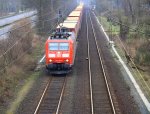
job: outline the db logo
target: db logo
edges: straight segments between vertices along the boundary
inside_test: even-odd
[[[61,53],[59,52],[57,52],[57,57],[61,57]]]

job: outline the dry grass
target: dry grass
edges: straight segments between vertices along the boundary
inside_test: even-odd
[[[149,100],[150,98],[150,92],[148,88],[150,84],[150,52],[150,38],[148,41],[148,38],[144,35],[139,35],[139,33],[132,32],[128,34],[128,38],[129,39],[123,40],[121,44],[118,32],[113,38],[113,40],[115,43],[116,48],[119,53],[124,61],[128,60],[127,59],[125,56],[124,46],[123,48],[122,43],[125,47],[127,51],[127,53],[129,53],[132,58],[132,59],[137,67],[138,67],[136,70],[135,66],[131,63],[133,62],[129,62],[128,66],[132,72],[133,75],[135,79],[139,85],[143,92],[147,97]],[[105,28],[105,30],[107,30],[109,26],[107,27],[108,26],[104,26]],[[127,87],[128,91],[129,90],[131,89]],[[105,25],[109,24],[107,23],[105,23]],[[108,34],[110,34],[109,31]]]
[[[40,38],[34,34],[31,28],[31,25],[28,25],[18,30],[19,29],[17,29],[13,31],[9,34],[9,38],[4,40],[1,40],[0,45],[0,53],[3,53],[17,41],[19,40],[19,41],[13,48],[9,50],[7,54],[0,59],[0,70],[6,67],[5,72],[0,71],[0,110],[6,110],[2,107],[6,104],[15,96],[17,91],[18,91],[18,86],[20,89],[20,86],[24,85],[26,79],[32,77],[32,74],[35,68],[37,61],[37,55],[40,54],[41,47],[38,46],[42,44],[43,44]],[[21,25],[26,25],[24,24],[28,23],[28,20],[23,20],[18,23],[19,24],[14,25],[13,29],[16,28]]]
[[[141,46],[146,43],[146,40],[142,38],[138,38],[134,39],[130,39],[126,41],[126,48],[128,52],[133,58],[136,57],[137,50],[141,47],[139,46]]]
[[[26,82],[25,82],[23,87],[21,89],[17,94],[14,101],[12,103],[6,112],[6,114],[15,114],[17,109],[24,98],[32,86],[34,82],[39,75],[39,73],[37,72],[35,73],[33,73],[31,77],[28,78]]]

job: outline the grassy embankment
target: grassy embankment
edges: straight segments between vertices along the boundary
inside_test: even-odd
[[[128,65],[134,77],[140,86],[142,90],[148,98],[150,101],[150,74],[149,70],[150,66],[150,54],[146,46],[148,47],[148,45],[144,37],[144,35],[139,35],[140,37],[138,38],[134,36],[138,35],[133,32],[129,32],[128,37],[125,42],[124,40],[123,43],[125,47],[128,52],[133,58],[133,60],[138,67],[140,66],[142,70],[141,70],[138,68],[137,70],[132,62]],[[123,47],[119,39],[119,25],[115,24],[111,23],[113,22],[108,22],[106,17],[99,17],[99,19],[101,22],[103,26],[110,38],[115,42],[115,46],[117,50],[121,56],[122,58],[125,62],[127,61],[125,57],[125,53],[123,49]],[[134,68],[132,68],[133,66]],[[113,32],[110,32],[111,31]]]
[[[7,65],[5,69],[5,72],[1,72],[0,79],[0,111],[1,113],[5,113],[7,110],[7,114],[14,114],[21,101],[22,101],[32,86],[32,85],[40,75],[40,71],[36,71],[35,73],[35,70],[38,60],[42,57],[44,45],[44,41],[36,35],[34,31],[32,31],[32,33],[26,37],[25,36],[21,45],[17,44],[15,48],[16,49],[10,50],[9,54],[8,52],[9,56],[6,56],[7,60],[10,59],[9,61],[11,61],[10,63],[14,60],[13,64]],[[14,31],[15,36],[21,35],[24,34],[24,30],[22,29],[21,31],[17,30],[17,34],[16,35],[16,31]],[[31,43],[31,48],[28,49],[26,46],[26,44]],[[25,51],[22,49],[26,49],[27,48],[28,51]],[[14,57],[12,56],[16,56],[17,58],[12,59]],[[0,62],[3,63],[2,59],[1,58]],[[32,37],[30,40],[28,38],[31,37]],[[4,64],[0,64],[2,67],[3,65]],[[29,28],[25,28],[29,30],[30,26]],[[11,54],[12,58],[10,58],[10,56]],[[14,40],[15,40],[14,36],[13,35]],[[26,41],[27,39],[28,39],[27,43]]]

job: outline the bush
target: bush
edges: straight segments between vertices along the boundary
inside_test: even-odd
[[[16,60],[25,53],[31,53],[32,42],[33,36],[33,31],[31,27],[31,24],[29,24],[30,21],[26,19],[24,19],[20,21],[14,25],[13,26],[11,31],[8,35],[9,37],[5,39],[2,39],[0,42],[0,53],[4,55],[0,58],[0,70],[2,69],[6,70],[7,69],[3,69],[14,61]],[[7,53],[4,52],[8,51],[7,52]]]
[[[150,42],[148,42],[140,46],[138,50],[137,51],[135,59],[135,62],[140,64],[143,65],[150,65]]]
[[[22,85],[22,81],[28,77],[31,72],[29,71],[33,71],[35,67],[36,63],[36,59],[34,58],[33,57],[32,48],[33,38],[34,36],[32,30],[31,25],[26,23],[29,23],[29,20],[23,20],[13,26],[12,29],[13,29],[8,35],[9,37],[5,39],[0,40],[0,53],[4,55],[2,56],[0,55],[1,56],[0,61],[0,102],[1,107],[3,103],[7,102],[8,99],[13,96],[14,92],[14,91],[16,88],[20,83],[20,81]],[[27,25],[18,29],[17,28],[23,25]],[[8,51],[7,52],[7,53],[4,52]]]

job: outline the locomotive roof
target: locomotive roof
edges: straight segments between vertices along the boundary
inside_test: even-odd
[[[65,40],[63,39],[68,40],[71,38],[74,37],[74,33],[72,32],[60,32],[62,33],[58,32],[59,33],[55,32],[57,33],[51,35],[48,39],[51,40],[59,40],[57,39],[61,40]],[[71,35],[72,37],[70,37]]]

